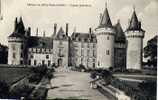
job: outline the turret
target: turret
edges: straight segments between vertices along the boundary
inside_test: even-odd
[[[127,60],[127,66],[126,64],[127,69],[141,70],[142,66],[142,56],[143,44],[143,40],[145,31],[141,28],[141,23],[138,19],[134,8],[133,13],[131,19],[129,23],[128,29],[127,27],[125,34],[127,39],[127,57],[126,62]]]
[[[31,28],[28,28],[28,29],[26,32],[25,29],[22,18],[21,16],[18,23],[18,19],[16,18],[15,17],[14,29],[13,33],[8,37],[8,49],[9,47],[8,54],[8,64],[18,65],[21,64],[25,64],[25,60],[26,60],[24,56],[25,56],[24,53],[25,49],[23,48],[25,48],[26,38],[29,34],[30,36]]]
[[[97,68],[100,68],[107,69],[114,66],[114,41],[115,29],[113,28],[111,20],[109,14],[107,7],[107,3],[104,11],[104,12],[100,17],[100,21],[99,25],[96,29],[95,32],[97,39]]]

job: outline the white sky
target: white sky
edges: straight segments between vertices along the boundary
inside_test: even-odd
[[[58,24],[58,30],[61,25],[65,30],[65,23],[68,22],[69,24],[69,33],[71,34],[75,26],[77,31],[82,32],[88,32],[88,28],[91,27],[94,29],[97,27],[99,20],[99,15],[104,11],[105,5],[106,0],[1,0],[2,4],[2,14],[4,18],[0,23],[0,43],[8,45],[7,44],[7,36],[11,34],[13,32],[14,24],[15,17],[19,17],[22,16],[23,18],[24,23],[26,27],[31,26],[32,30],[32,35],[35,35],[35,31],[38,26],[40,34],[41,36],[44,29],[46,31],[46,35],[49,36],[53,33],[53,24],[56,23]],[[142,21],[142,26],[143,28],[146,32],[145,36],[144,43],[146,46],[146,41],[154,36],[158,31],[158,0],[107,0],[108,8],[113,25],[114,24],[116,24],[118,18],[119,20],[120,18],[121,24],[124,30],[126,29],[128,23],[128,19],[132,17],[131,16],[133,9],[133,5],[135,5],[137,14],[139,19]],[[28,3],[39,4],[45,3],[50,4],[88,4],[92,6],[90,7],[71,7],[69,6],[61,7],[47,6],[49,7],[43,6],[42,7],[36,6],[29,6],[27,5]]]

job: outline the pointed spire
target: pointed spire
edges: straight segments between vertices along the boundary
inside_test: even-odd
[[[18,24],[18,32],[22,34],[26,33],[25,32],[25,29],[22,17],[21,16]]]
[[[63,28],[61,26],[58,32],[58,34],[63,34],[64,32]]]
[[[123,31],[122,27],[120,23],[120,18],[119,20],[118,18],[117,23],[115,26],[116,32],[119,33],[123,33]]]
[[[105,3],[105,8],[107,8],[107,0]]]
[[[105,9],[101,19],[99,27],[112,27],[112,25],[111,21],[107,7],[107,1],[105,4]]]
[[[134,5],[133,7],[133,13],[131,19],[129,23],[129,28],[128,26],[127,30],[140,30],[141,28],[139,26],[139,22],[136,14],[135,7]]]
[[[135,11],[135,5],[133,5],[133,11]]]
[[[113,27],[115,27],[116,34],[115,39],[116,42],[123,42],[124,44],[125,40],[125,35],[123,31],[122,27],[120,23],[120,19],[118,19],[117,24]]]

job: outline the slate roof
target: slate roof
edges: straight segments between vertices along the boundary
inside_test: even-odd
[[[25,37],[25,28],[23,22],[22,17],[20,17],[19,22],[16,17],[15,21],[14,25],[15,23],[14,27],[14,31],[13,32],[9,37],[17,37],[21,38]]]
[[[85,33],[73,32],[71,36],[71,39],[74,41],[78,41],[91,42],[97,42],[96,37],[96,35],[92,33],[91,34],[89,33]]]
[[[100,20],[101,20],[99,25],[98,28],[111,27],[112,27],[112,23],[110,18],[109,13],[107,8],[105,8],[103,15],[102,15]]]
[[[120,23],[120,22],[119,20],[115,26],[114,26],[116,33],[115,38],[115,42],[119,42],[124,43],[126,42],[126,38]]]
[[[28,48],[53,48],[53,39],[50,37],[42,37],[32,36],[28,38]]]
[[[135,30],[139,30],[143,31],[145,30],[141,29],[141,22],[139,22],[136,14],[135,10],[134,10],[130,21],[129,26],[126,31]]]

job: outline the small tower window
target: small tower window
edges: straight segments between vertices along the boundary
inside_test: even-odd
[[[34,59],[34,65],[38,64],[37,63],[36,59],[35,61]]]
[[[48,66],[50,66],[51,62],[52,61],[48,60]]]
[[[45,60],[42,60],[42,65],[45,65]]]
[[[16,53],[13,53],[13,58],[16,58]]]
[[[106,55],[110,55],[110,54],[109,50],[106,50]]]
[[[49,55],[46,55],[46,59],[49,59]]]
[[[93,50],[93,57],[95,57],[95,50]]]
[[[94,42],[93,47],[94,49],[96,46]]]
[[[29,60],[28,63],[28,65],[31,65],[31,60]]]
[[[109,40],[109,36],[107,36],[107,40]]]

